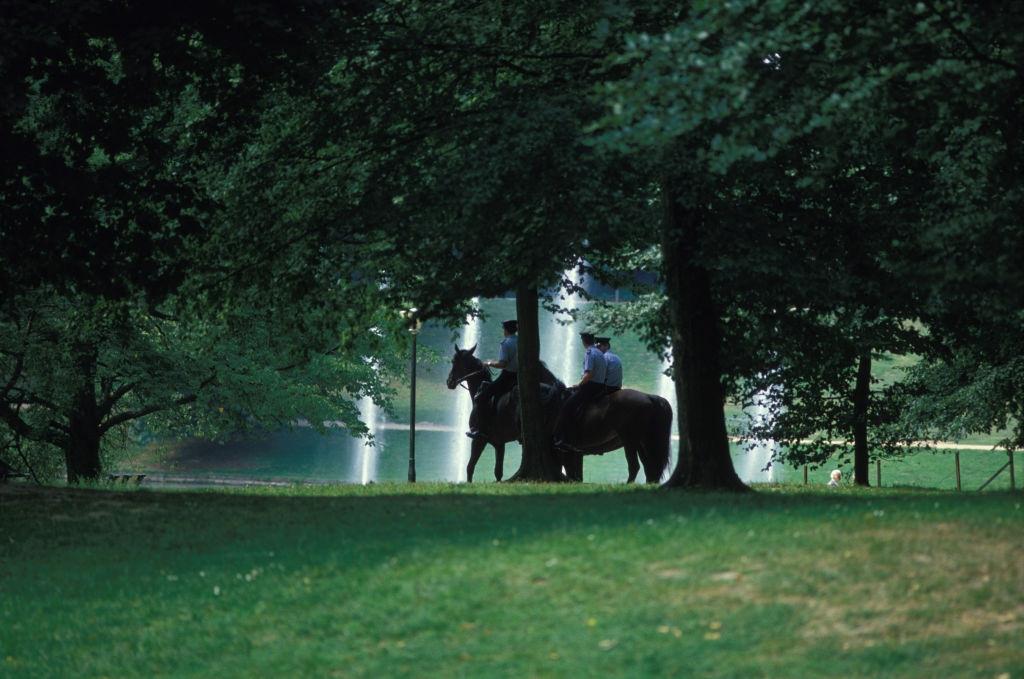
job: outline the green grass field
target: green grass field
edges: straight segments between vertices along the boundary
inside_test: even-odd
[[[0,484],[0,676],[338,676],[525,677],[529,676],[888,677],[1024,677],[1024,497],[1019,493],[958,494],[944,491],[769,488],[742,496],[672,492],[644,487],[489,485],[472,487],[435,484],[309,487],[221,492],[75,490]]]
[[[955,450],[914,450],[897,459],[886,459],[881,462],[881,488],[913,488],[954,490],[956,486]],[[1000,471],[1008,461],[1007,453],[1003,451],[981,450],[960,450],[961,489],[968,492],[977,490],[986,482],[991,481],[985,490],[1010,490],[1011,480],[1008,468]],[[822,485],[827,484],[831,468],[842,468],[847,483],[852,469],[852,450],[842,464],[836,459],[808,473],[808,485]],[[784,467],[780,470],[783,485],[799,485],[803,483],[802,468]],[[1020,488],[1024,483],[1021,475],[1024,471],[1021,454],[1014,455],[1015,488]],[[869,484],[877,486],[877,468],[873,461],[870,466]]]

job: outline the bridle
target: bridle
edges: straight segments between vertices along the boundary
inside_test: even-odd
[[[490,374],[488,366],[484,366],[479,369],[468,373],[464,375],[454,383],[464,388],[468,391],[471,389],[465,384],[466,380],[467,380],[479,374],[483,374],[485,373]]]

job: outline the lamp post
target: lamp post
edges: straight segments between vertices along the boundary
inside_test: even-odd
[[[415,453],[416,398],[417,358],[417,336],[423,322],[417,317],[418,309],[414,307],[407,310],[403,310],[401,314],[408,324],[408,329],[412,337],[411,365],[410,370],[411,375],[410,398],[409,452],[408,473],[407,479],[411,483],[416,482]]]

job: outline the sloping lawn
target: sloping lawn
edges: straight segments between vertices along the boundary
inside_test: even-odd
[[[621,676],[796,677],[1024,677],[1024,497],[1019,493],[959,494],[941,491],[774,488],[742,496],[684,493],[624,486],[388,485],[207,492],[42,489],[13,484],[0,487],[0,676],[368,676],[593,677]]]

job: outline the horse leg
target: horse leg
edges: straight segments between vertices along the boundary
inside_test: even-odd
[[[640,463],[637,450],[634,446],[628,445],[625,448],[625,455],[627,463],[628,473],[627,483],[634,483],[640,469]]]
[[[645,483],[654,483],[660,479],[651,479],[653,472],[649,460],[649,456],[644,442],[637,437],[619,430],[618,435],[625,451],[628,473],[627,484],[635,481],[642,463],[645,474]]]
[[[472,483],[475,468],[481,456],[483,451],[486,446],[487,442],[479,439],[474,439],[471,444],[471,455],[467,467],[467,483]]]
[[[498,443],[494,444],[495,450],[495,467],[494,471],[495,475],[495,480],[500,482],[503,477],[503,466],[505,450],[505,443]]]
[[[583,482],[583,458],[582,454],[571,453],[566,456],[566,472],[570,481],[579,482]]]

